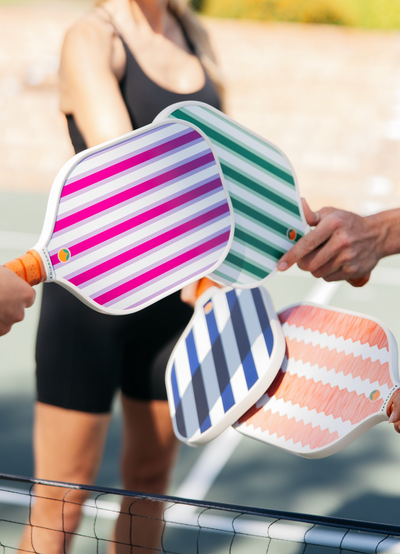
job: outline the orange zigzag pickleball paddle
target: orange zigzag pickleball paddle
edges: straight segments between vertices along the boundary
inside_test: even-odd
[[[331,455],[345,447],[367,430],[378,423],[388,420],[387,405],[393,394],[400,384],[397,359],[397,348],[396,341],[389,329],[382,323],[372,318],[342,310],[323,307],[311,304],[299,304],[283,310],[279,315],[286,342],[286,353],[284,361],[274,381],[265,393],[249,411],[242,416],[234,426],[236,430],[247,436],[309,458],[320,458]]]

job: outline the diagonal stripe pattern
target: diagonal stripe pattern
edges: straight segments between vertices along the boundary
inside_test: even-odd
[[[339,443],[348,444],[348,437],[352,434],[356,437],[360,426],[370,419],[370,426],[387,418],[384,413],[385,401],[390,397],[398,383],[393,381],[389,366],[391,360],[388,337],[385,330],[376,322],[363,317],[315,306],[299,305],[284,311],[279,315],[286,341],[286,356],[275,380],[264,395],[235,425],[236,429],[245,435],[283,448],[300,455],[320,457],[341,449]]]
[[[275,337],[271,325],[271,318],[264,297],[267,293],[263,288],[219,291],[200,308],[196,305],[196,311],[186,331],[176,347],[167,367],[166,381],[172,419],[177,436],[185,442],[195,443],[201,435],[209,433],[227,419],[233,408],[239,406],[247,397],[249,392],[271,369],[269,362],[273,351]],[[279,365],[272,369],[271,382]]]
[[[177,289],[187,282],[205,274],[216,265],[227,249],[231,233],[231,217],[228,201],[220,177],[219,167],[207,142],[201,134],[189,124],[167,122],[153,126],[144,132],[136,133],[121,142],[86,157],[76,165],[64,183],[53,233],[47,247],[58,281],[66,281],[97,305],[109,308],[118,313],[136,311]]]
[[[187,121],[199,127],[208,137],[212,143],[218,156],[234,210],[235,228],[233,242],[229,253],[225,260],[213,274],[217,281],[233,286],[253,286],[269,276],[284,253],[305,233],[306,225],[302,218],[299,206],[300,199],[297,191],[293,168],[285,156],[268,142],[248,131],[220,112],[205,105],[187,103],[171,112],[169,117]]]

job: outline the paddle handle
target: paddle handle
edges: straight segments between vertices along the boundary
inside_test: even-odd
[[[208,278],[207,277],[203,277],[200,281],[197,289],[196,296],[196,300],[208,289],[214,286],[220,287],[217,284]]]
[[[45,281],[47,277],[45,267],[40,256],[36,250],[31,249],[25,254],[5,264],[5,267],[12,271],[29,284],[33,286]]]

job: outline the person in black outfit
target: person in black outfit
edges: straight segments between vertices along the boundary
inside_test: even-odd
[[[123,446],[121,467],[123,487],[127,489],[159,494],[165,493],[177,447],[171,424],[164,382],[166,364],[176,342],[192,315],[192,308],[183,302],[176,293],[137,313],[120,317],[103,315],[91,310],[60,287],[48,283],[44,288],[37,342],[37,398],[34,429],[35,473],[38,478],[88,484],[94,483],[101,460],[114,396],[120,389],[124,423]],[[108,0],[98,4],[95,9],[72,27],[65,37],[60,65],[61,109],[66,115],[71,140],[76,153],[150,123],[162,109],[178,101],[199,100],[221,109],[217,67],[205,32],[185,4],[166,0]],[[54,554],[64,551],[64,533],[45,530],[51,528],[74,532],[79,522],[82,502],[87,498],[83,491],[72,491],[62,516],[54,500],[38,499],[33,507],[32,522],[36,527],[22,537],[21,550],[32,550]],[[135,535],[135,543],[150,548],[159,548],[160,527],[152,519],[134,518],[120,514],[116,528],[115,542],[129,544],[131,536]],[[134,511],[155,519],[161,514],[159,503],[142,503]],[[135,553],[144,550],[116,544],[116,552]],[[53,488],[51,497],[61,499],[64,491]],[[125,499],[122,511],[130,512]],[[47,486],[43,496],[50,497]],[[67,534],[67,547],[71,536]]]

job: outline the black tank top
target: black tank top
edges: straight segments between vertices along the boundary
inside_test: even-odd
[[[119,35],[123,44],[126,55],[126,67],[124,76],[120,83],[121,94],[127,107],[133,128],[136,129],[151,123],[162,110],[173,103],[185,101],[200,101],[208,104],[216,108],[221,109],[220,97],[214,84],[203,67],[205,78],[204,86],[198,91],[187,94],[176,93],[163,88],[150,79],[142,69],[121,36]],[[68,128],[72,144],[76,154],[87,148],[85,141],[72,115],[67,115]],[[194,47],[182,26],[183,33],[192,52],[196,53]]]

